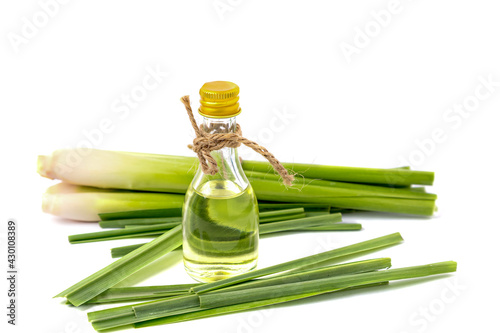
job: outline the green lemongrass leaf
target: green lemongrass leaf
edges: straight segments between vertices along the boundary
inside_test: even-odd
[[[140,244],[136,244],[118,247],[112,248],[111,251],[111,257],[114,258],[118,258],[123,256],[140,247],[144,245],[146,243],[142,243]]]
[[[295,230],[299,228],[304,228],[311,227],[340,222],[342,221],[342,217],[340,213],[335,214],[323,215],[318,216],[306,217],[298,219],[294,219],[280,222],[269,223],[263,224],[259,226],[259,234],[266,234],[291,230]]]
[[[303,213],[305,212],[303,207],[298,207],[296,208],[290,208],[286,209],[276,210],[261,212],[259,214],[259,218],[264,218],[276,216],[291,215]]]
[[[305,227],[298,225],[294,228],[287,229],[283,228],[279,228],[279,230],[270,231],[267,233],[276,233],[290,231],[348,231],[356,231],[362,229],[362,225],[358,223],[331,223],[327,225]],[[145,244],[143,243],[139,244],[136,244],[118,247],[112,248],[111,251],[111,258],[118,258],[123,256],[141,246]],[[154,236],[157,234],[151,234],[147,236]],[[143,235],[142,237],[147,237]],[[134,236],[130,238],[135,238]]]
[[[213,282],[200,286],[192,288],[193,292],[200,294],[246,281],[260,277],[303,267],[337,258],[356,254],[397,244],[404,241],[399,233],[394,233],[389,235],[384,236],[358,243],[298,259],[279,264],[265,268],[252,271],[222,280]]]
[[[275,202],[267,202],[259,201],[258,205],[259,207],[259,211],[264,212],[275,210],[289,209],[294,208],[303,208],[306,213],[308,212],[319,211],[329,212],[330,206],[325,204],[303,203],[297,203]]]
[[[294,173],[298,173],[302,176],[310,178],[359,183],[390,185],[410,185],[414,184],[421,185],[432,185],[434,180],[434,172],[415,171],[404,168],[388,169],[365,168],[353,167],[332,166],[311,164],[289,163],[284,162],[283,166]],[[265,173],[275,173],[269,163],[257,161],[248,161],[244,160],[242,165],[245,170],[259,171]]]
[[[145,234],[150,235],[156,233],[162,233],[175,227],[180,224],[177,222],[173,222],[169,223],[143,226],[127,229],[118,229],[95,232],[89,233],[70,235],[68,238],[69,242],[73,244],[99,241],[103,240],[128,238],[136,236],[142,236]]]
[[[440,274],[455,272],[457,264],[452,261],[431,264],[379,271],[354,274],[336,276],[308,281],[281,285],[247,289],[232,291],[225,291],[221,290],[216,292],[201,294],[199,295],[201,308],[211,308],[280,297],[316,292],[325,292],[368,284],[394,280],[408,279]],[[137,317],[138,315],[137,308],[133,308]]]
[[[264,224],[281,221],[288,220],[303,218],[307,217],[305,213],[300,213],[298,214],[289,215],[279,216],[273,216],[265,218],[259,219],[259,223]]]
[[[257,308],[306,298],[322,294],[323,293],[308,293],[298,295],[276,298],[269,300],[258,301],[239,304],[228,306],[209,309],[201,309],[197,311],[163,317],[156,319],[139,322],[134,324],[135,328],[149,327],[154,326],[174,323],[192,320],[213,317],[231,313],[241,312]],[[386,285],[389,283],[387,281],[382,283],[372,284],[351,288],[342,289],[337,291],[344,291]]]
[[[206,294],[218,294],[225,293],[230,291],[254,289],[258,290],[258,288],[269,287],[321,279],[341,275],[348,275],[387,268],[391,266],[391,262],[390,258],[381,258],[350,263],[335,265],[327,267],[306,270],[287,275],[248,281],[243,283],[209,292]],[[175,307],[176,301],[171,299],[164,299],[166,300],[145,304],[140,304],[133,306],[134,311],[139,321],[151,319],[154,317],[161,317],[169,314],[174,309],[175,311],[182,310]],[[207,285],[203,283],[201,286]]]
[[[135,218],[125,219],[107,220],[103,220],[98,223],[101,228],[122,228],[128,225],[149,225],[171,223],[178,223],[182,222],[182,217],[178,216],[173,217],[148,218]],[[137,212],[139,211],[134,211]]]
[[[435,207],[435,200],[419,199],[407,199],[403,198],[378,196],[376,192],[372,192],[373,196],[360,196],[356,191],[325,186],[309,185],[301,188],[289,187],[285,189],[281,184],[273,180],[250,178],[253,189],[259,194],[258,198],[262,200],[270,200],[292,202],[305,202],[329,204],[333,207],[364,210],[430,216],[434,213]]]
[[[224,288],[224,290],[237,290],[258,287],[277,285],[284,283],[288,283],[322,278],[335,275],[359,273],[364,272],[387,268],[391,267],[391,262],[390,258],[379,258],[334,265],[315,269],[306,270],[283,276],[266,278],[253,280],[237,285]],[[157,286],[133,287],[112,288],[93,299],[87,302],[87,304],[94,303],[126,302],[141,301],[170,296],[177,296],[188,293],[190,288],[201,284],[190,284]],[[106,319],[103,315],[100,319]],[[95,315],[92,320],[96,320]]]
[[[306,217],[322,215],[327,215],[331,213],[328,211],[310,211],[312,212],[307,212],[305,213]]]
[[[394,198],[434,200],[438,197],[435,194],[418,191],[413,191],[407,188],[393,188],[382,186],[333,181],[318,179],[301,178],[299,177],[293,182],[293,187],[299,189],[312,185],[325,187],[336,190],[329,195],[332,196],[344,197],[367,196],[376,196]],[[249,180],[258,179],[277,182],[279,185],[280,176],[275,174],[253,172],[246,175],[251,179]]]
[[[156,218],[179,217],[182,215],[182,206],[178,208],[155,209],[143,210],[119,211],[107,213],[102,213],[98,215],[102,221],[115,220],[129,219]]]
[[[196,283],[194,284],[166,285],[164,286],[149,286],[131,287],[111,288],[88,301],[86,304],[108,303],[113,302],[124,302],[146,300],[156,298],[171,296],[176,296],[189,293],[190,288],[200,285],[200,283]]]
[[[341,221],[341,216],[340,212],[335,214],[323,215],[310,217],[279,222],[267,223],[260,226],[259,231],[260,234],[267,234],[295,230],[323,231],[346,230],[360,230],[362,225],[355,223],[336,223]],[[135,244],[120,247],[112,248],[111,253],[112,258],[118,258],[134,250],[144,244]],[[129,231],[128,237],[130,238],[134,236],[134,231],[140,230],[138,226],[137,228],[133,228],[123,229]],[[103,238],[93,238],[92,241],[107,240]],[[144,236],[144,233],[138,233],[139,236]],[[155,234],[149,234],[150,236]]]
[[[78,306],[93,298],[112,287],[116,284],[167,253],[179,247],[182,243],[182,226],[177,226],[169,231],[112,263],[104,268],[65,290],[57,295],[59,297],[66,297],[73,305]]]
[[[324,278],[334,276],[360,273],[373,271],[381,269],[386,269],[391,267],[391,258],[378,258],[376,259],[371,259],[334,265],[318,268],[301,270],[293,273],[289,273],[285,275],[252,280],[239,284],[220,289],[211,292],[240,290],[252,288],[263,287],[291,283],[299,282]]]
[[[113,220],[109,219],[98,222],[101,228],[122,228],[128,225],[149,225],[171,223],[173,224],[182,222],[182,217],[178,216],[173,217],[159,217],[151,218],[147,217],[141,218],[129,218]],[[286,217],[293,218],[293,216],[304,213],[304,208],[299,208],[276,210],[258,213],[260,220],[266,222],[271,222],[275,220],[282,220]],[[116,215],[126,214],[129,212],[115,212]],[[139,215],[141,211],[134,211],[134,215]],[[149,211],[144,211],[146,217]],[[303,215],[299,215],[299,217],[304,217]]]
[[[105,330],[121,326],[133,324],[140,321],[135,314],[135,311],[132,313],[123,314],[119,316],[116,315],[112,317],[109,316],[105,317],[101,314],[105,313],[98,311],[94,313],[93,318],[100,318],[92,320],[92,325],[95,330]],[[199,309],[200,301],[198,295],[185,295],[177,297],[168,298],[170,309],[170,313],[174,314],[192,311],[196,311]],[[150,305],[158,303],[160,301],[156,301],[152,302],[148,302],[142,305]],[[148,318],[154,319],[156,314],[152,312]],[[131,308],[133,311],[136,305],[132,305]],[[123,312],[125,312],[125,307],[121,307]]]
[[[302,229],[297,229],[297,231],[347,231],[360,230],[362,229],[362,225],[358,223],[337,223],[333,224],[320,226],[315,226]]]

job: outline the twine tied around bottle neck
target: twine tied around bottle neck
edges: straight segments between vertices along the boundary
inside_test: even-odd
[[[214,158],[210,153],[215,150],[219,150],[225,147],[236,148],[243,144],[252,149],[267,159],[275,170],[281,177],[285,186],[291,186],[294,178],[273,155],[264,147],[255,142],[242,137],[241,127],[237,124],[235,133],[208,133],[204,131],[202,126],[198,126],[193,114],[189,96],[185,96],[180,99],[185,107],[196,135],[192,145],[188,145],[198,156],[202,170],[206,174],[215,175],[219,170],[216,162]]]

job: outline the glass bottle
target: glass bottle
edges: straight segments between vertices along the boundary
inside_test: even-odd
[[[211,152],[217,163],[219,172],[214,175],[206,174],[199,168],[187,191],[183,208],[183,252],[185,269],[190,276],[199,281],[206,282],[215,281],[246,272],[256,267],[258,254],[259,220],[257,200],[250,184],[242,168],[236,148],[224,148]],[[199,112],[203,117],[203,130],[209,133],[230,133],[236,130],[236,117],[241,111],[238,101],[239,87],[234,83],[222,81],[204,83],[200,91],[201,98]]]

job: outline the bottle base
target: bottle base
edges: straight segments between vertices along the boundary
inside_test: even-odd
[[[199,264],[184,260],[184,266],[187,273],[194,279],[199,282],[212,282],[221,280],[237,275],[245,273],[252,270],[256,268],[257,264],[257,259],[250,262],[241,264]]]

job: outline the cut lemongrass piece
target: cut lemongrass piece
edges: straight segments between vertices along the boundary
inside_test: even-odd
[[[294,219],[280,222],[267,223],[260,225],[259,230],[259,234],[266,234],[285,231],[294,230],[311,227],[318,226],[322,226],[326,224],[337,223],[342,221],[342,217],[340,213],[324,215],[310,217],[306,217],[298,219]]]
[[[326,204],[302,203],[295,203],[277,202],[259,201],[258,206],[259,204],[259,211],[267,212],[267,211],[287,209],[298,208],[303,208],[305,212],[318,211],[322,211],[329,212],[330,206]]]
[[[262,224],[259,228],[259,234],[268,234],[289,231],[332,231],[355,230],[361,230],[361,224],[353,223],[341,223],[341,213],[334,213],[336,214],[323,215],[283,221],[281,222],[275,222]],[[144,244],[133,244],[135,245],[130,245],[113,248],[111,250],[111,254],[112,258],[118,258],[134,250]],[[134,232],[137,228],[126,228],[130,233],[129,238],[134,237]],[[136,235],[143,237],[144,233],[138,233]],[[155,234],[151,234],[147,236],[154,235]],[[104,240],[103,238],[98,240]]]
[[[350,167],[334,166],[312,164],[290,163],[282,163],[282,165],[293,173],[297,173],[304,177],[311,178],[358,183],[362,183],[388,185],[410,185],[414,184],[423,185],[432,185],[434,180],[434,172],[415,171],[404,168],[385,169]],[[269,163],[257,161],[250,161],[244,160],[242,164],[244,169],[266,173],[275,173]]]
[[[232,285],[260,277],[303,267],[337,258],[343,257],[348,255],[352,255],[401,243],[403,240],[399,233],[394,233],[389,235],[384,236],[358,243],[339,248],[321,253],[298,259],[279,264],[265,268],[252,271],[222,280],[209,283],[197,287],[191,288],[193,292],[200,294]]]
[[[68,301],[75,306],[81,305],[112,287],[129,276],[178,247],[182,244],[182,227],[179,225],[148,243],[135,250],[72,286],[57,295],[56,297],[66,297]]]
[[[103,220],[99,222],[100,227],[105,228],[121,228],[127,225],[147,225],[171,223],[178,222],[179,224],[182,220],[182,216],[177,216],[173,217],[159,217],[149,218],[151,217],[137,218],[113,219]],[[295,208],[291,209],[286,209],[263,212],[259,213],[260,222],[272,222],[272,221],[288,219],[300,217],[305,217],[304,212],[304,208]],[[117,216],[122,216],[127,214],[127,212],[116,212]],[[135,211],[138,216],[141,211]],[[149,211],[144,211],[146,217]]]
[[[201,294],[199,295],[201,308],[211,308],[225,306],[242,303],[295,295],[307,293],[323,292],[323,293],[346,288],[387,281],[415,278],[447,273],[456,272],[457,263],[453,261],[448,261],[431,264],[379,271],[336,276],[326,278],[294,283],[259,288],[255,288],[232,291],[225,291],[221,290],[217,292]],[[141,318],[142,314],[137,307],[133,307],[137,317]],[[142,309],[147,308],[145,304]]]
[[[114,220],[142,218],[157,218],[176,217],[180,217],[182,214],[182,206],[177,208],[154,209],[142,210],[121,211],[105,213],[98,214],[102,221]]]
[[[293,208],[277,210],[268,211],[259,213],[259,218],[264,218],[277,216],[290,215],[304,213],[304,208],[302,207],[296,207],[298,208]]]
[[[131,314],[127,308],[120,307],[115,311],[103,310],[105,311],[98,311],[92,314],[94,328],[99,330],[108,329],[130,324],[141,321],[163,317],[167,315],[173,315],[188,312],[194,312],[199,311],[199,300],[193,297],[198,295],[185,296],[176,297],[133,305],[129,306],[133,309],[135,316]],[[285,283],[293,284],[299,281],[305,281],[329,277],[334,275],[359,273],[379,269],[390,267],[390,259],[386,258],[358,262],[333,266],[325,268],[306,271],[285,277],[280,277],[251,281],[227,288],[215,291],[214,293],[246,289],[261,288],[267,286],[272,286],[281,285]]]
[[[173,222],[169,223],[147,226],[142,226],[134,228],[126,229],[118,229],[95,232],[89,233],[70,235],[68,238],[70,243],[74,244],[101,241],[106,240],[121,239],[134,237],[147,236],[153,235],[156,233],[162,233],[175,227],[179,225],[179,222]]]
[[[272,277],[257,279],[238,284],[214,291],[212,292],[239,290],[253,288],[270,286],[304,281],[318,279],[347,274],[354,274],[373,271],[383,269],[391,268],[391,258],[378,258],[376,259],[371,259],[334,265],[311,269],[303,270],[281,276]]]
[[[206,318],[218,316],[231,313],[240,312],[266,306],[302,299],[318,295],[323,293],[307,293],[309,294],[304,294],[285,297],[274,298],[270,300],[257,301],[216,308],[200,310],[193,312],[186,313],[175,315],[170,315],[166,317],[135,323],[133,327],[137,328],[148,327],[186,321]],[[380,283],[360,286],[360,287],[348,288],[338,291],[345,291],[363,288],[386,285],[389,283],[387,282]]]
[[[308,280],[323,278],[335,275],[359,273],[388,268],[392,265],[390,258],[378,258],[335,265],[302,271],[284,276],[259,279],[224,288],[224,290],[237,290],[257,287],[261,287]],[[163,297],[172,296],[177,296],[189,293],[189,288],[202,284],[183,284],[181,285],[151,286],[141,287],[134,287],[112,288],[93,299],[86,304],[95,303],[126,302],[150,300]],[[93,317],[95,321],[98,317]]]
[[[133,287],[111,288],[88,301],[86,304],[96,304],[116,302],[125,302],[140,301],[171,296],[176,296],[189,293],[189,289],[200,284],[196,283],[194,284],[166,285],[164,286],[147,286]]]
[[[150,218],[137,218],[110,220],[104,220],[99,222],[99,226],[102,228],[122,228],[127,225],[152,225],[156,224],[175,223],[179,224],[182,220],[182,217],[178,216],[172,217]]]
[[[327,293],[347,288],[356,287],[368,284],[379,283],[392,280],[397,280],[415,278],[447,273],[456,271],[456,263],[451,261],[426,265],[353,274],[338,275],[317,279],[288,283],[277,285],[236,290],[228,290],[224,289],[213,292],[197,295],[199,298],[199,307],[203,309],[215,308],[256,301],[266,300],[310,293]],[[132,307],[135,314],[135,322],[154,319],[163,317],[181,312],[182,310],[195,311],[197,306],[194,301],[187,304],[184,301],[180,307],[175,299],[171,299],[148,304],[136,305]],[[133,322],[127,322],[128,325]]]

